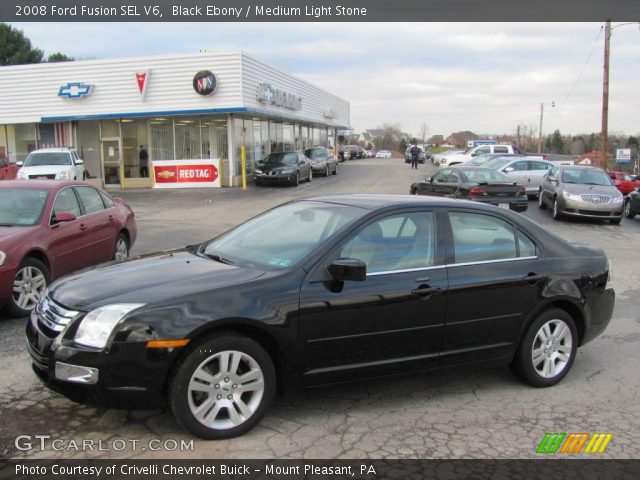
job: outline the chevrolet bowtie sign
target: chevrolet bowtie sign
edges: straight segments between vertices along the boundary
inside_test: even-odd
[[[298,110],[302,109],[302,97],[299,96],[274,87],[267,83],[262,83],[258,85],[257,94],[257,100],[262,103],[268,105],[273,105],[293,110]]]
[[[93,89],[93,85],[88,84],[84,84],[77,82],[70,82],[60,87],[58,92],[58,96],[71,99],[77,99],[91,94]]]

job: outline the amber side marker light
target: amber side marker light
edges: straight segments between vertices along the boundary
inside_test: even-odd
[[[146,348],[168,348],[183,347],[189,343],[190,339],[182,339],[178,340],[153,340],[146,343]]]

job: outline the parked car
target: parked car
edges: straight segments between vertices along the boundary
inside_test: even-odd
[[[632,219],[638,214],[640,214],[640,187],[636,187],[635,189],[626,196],[624,206],[624,214],[627,218]]]
[[[483,164],[484,167],[494,169],[506,175],[514,181],[524,186],[528,197],[532,199],[537,197],[544,178],[548,171],[555,166],[555,164],[535,157],[519,156],[509,156],[505,157],[498,157],[488,161]]]
[[[351,160],[359,158],[359,152],[358,148],[360,148],[356,145],[345,145],[344,148],[344,158],[347,160]]]
[[[76,401],[147,410],[166,403],[181,425],[195,435],[213,440],[244,434],[260,421],[277,391],[455,365],[488,362],[510,364],[521,379],[538,388],[558,384],[569,372],[579,348],[603,332],[611,319],[615,295],[609,284],[609,263],[603,249],[570,244],[521,215],[477,203],[450,199],[384,195],[345,195],[308,198],[281,205],[212,240],[199,244],[65,277],[52,284],[27,324],[26,335],[34,373],[50,388]]]
[[[361,146],[358,146],[357,149],[357,158],[362,159],[367,158],[367,154],[365,149]]]
[[[480,155],[492,153],[509,154],[513,154],[520,153],[516,147],[512,145],[507,145],[496,144],[492,145],[479,145],[463,152],[464,153],[456,153],[443,156],[440,160],[440,167],[450,166],[467,163],[471,161],[476,157]]]
[[[392,155],[390,151],[388,150],[381,150],[376,153],[376,158],[391,158]]]
[[[441,164],[444,158],[453,155],[454,155],[465,152],[462,150],[447,150],[447,151],[436,153],[432,155],[433,163],[437,166]]]
[[[254,180],[256,185],[277,184],[288,184],[296,186],[303,180],[310,182],[312,181],[313,172],[310,160],[304,154],[297,152],[273,152],[266,157],[260,167],[254,170]]]
[[[313,172],[320,175],[329,176],[329,174],[338,175],[338,162],[334,154],[326,148],[322,147],[314,147],[304,151],[305,156],[309,159]]]
[[[0,305],[5,305],[13,316],[27,316],[37,303],[46,287],[53,279],[77,270],[111,260],[122,260],[128,257],[129,251],[136,239],[137,230],[133,210],[119,198],[114,199],[102,190],[82,182],[56,181],[12,181],[0,182]]]
[[[412,155],[411,150],[413,147],[413,145],[411,145],[406,148],[404,156],[405,156],[405,163],[411,163],[412,159]],[[420,151],[419,155],[418,160],[419,163],[424,164],[426,161],[426,156],[423,147],[419,146],[418,147]]]
[[[84,161],[80,159],[77,153],[74,149],[66,148],[44,148],[33,151],[29,154],[24,162],[17,162],[16,166],[20,167],[16,177],[19,180],[36,179],[40,180],[45,179],[68,180],[83,180],[87,178],[87,173],[84,166]]]
[[[426,177],[424,181],[411,184],[410,191],[411,195],[420,195],[443,196],[471,200],[521,212],[526,211],[528,207],[527,195],[524,187],[503,174],[492,169],[481,167],[459,165],[440,170],[432,177]]]
[[[600,168],[584,166],[554,166],[544,178],[539,194],[539,208],[544,209],[551,205],[554,219],[558,220],[564,215],[603,219],[608,219],[611,223],[620,224],[623,213],[623,196],[613,184],[607,173]]]
[[[630,173],[619,171],[609,171],[607,172],[614,184],[623,195],[626,195],[633,191],[636,187],[640,187],[640,180],[638,180],[637,176],[629,174]]]

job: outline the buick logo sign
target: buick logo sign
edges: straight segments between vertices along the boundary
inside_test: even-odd
[[[193,88],[199,95],[206,96],[213,94],[216,90],[218,85],[217,77],[211,72],[207,70],[204,70],[197,72],[193,79]]]

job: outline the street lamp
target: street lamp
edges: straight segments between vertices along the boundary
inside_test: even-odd
[[[544,107],[544,103],[540,103],[540,119],[539,134],[538,149],[538,153],[542,153],[542,137],[543,119]],[[552,108],[555,107],[555,103],[553,100],[550,105]]]

